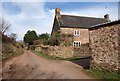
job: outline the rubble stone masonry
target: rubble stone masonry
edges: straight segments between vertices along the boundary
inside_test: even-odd
[[[119,71],[120,73],[120,47],[119,49],[120,41],[120,24],[114,24],[110,25],[105,25],[104,27],[100,27],[92,29],[89,30],[89,34],[90,38],[89,37],[90,45],[90,50],[92,58],[91,65],[92,68],[100,68],[108,70],[112,72],[115,71],[113,72],[117,72]]]
[[[80,41],[82,45],[83,44],[89,43],[89,33],[88,29],[74,28],[60,28],[61,33],[64,34],[69,34],[73,35],[75,30],[79,30],[80,32],[80,36],[73,36],[73,41]]]
[[[64,46],[54,46],[44,45],[41,45],[37,46],[38,47],[34,50],[37,51],[42,51],[44,53],[49,55],[50,56],[59,57],[64,58],[68,58],[73,57],[72,50],[73,50],[72,46],[66,46],[68,47]]]
[[[85,44],[83,47],[83,45],[80,47],[74,48],[71,46],[56,46],[42,45],[38,45],[35,50],[36,51],[41,51],[45,54],[49,54],[47,55],[57,57],[65,58],[78,57],[88,57],[89,55],[89,49]]]

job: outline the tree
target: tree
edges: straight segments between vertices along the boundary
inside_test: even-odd
[[[10,24],[5,20],[3,19],[5,18],[0,18],[0,32],[4,33],[3,34],[8,30],[11,25],[12,24]]]
[[[38,36],[38,40],[36,40],[34,41],[34,45],[45,44],[45,46],[48,42],[48,40],[50,36],[48,33],[43,33]]]
[[[44,39],[48,40],[49,38],[49,34],[47,33],[43,33],[39,35],[39,39]]]
[[[24,42],[30,44],[28,45],[32,45],[34,40],[37,40],[38,38],[38,37],[35,31],[34,30],[30,31],[31,30],[27,31],[27,32],[24,37]]]
[[[16,41],[17,35],[16,33],[11,33],[9,37],[11,38],[15,41]]]
[[[0,18],[0,39],[2,39],[2,42],[11,42],[12,44],[13,40],[13,39],[4,34],[10,27],[12,25],[8,23],[4,18]]]

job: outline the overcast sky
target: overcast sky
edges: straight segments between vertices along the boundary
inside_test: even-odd
[[[83,16],[92,17],[103,18],[105,14],[109,14],[110,15],[110,19],[113,21],[118,19],[118,3],[116,2],[2,2],[2,17],[4,18],[11,23],[11,26],[8,32],[6,33],[8,34],[12,33],[16,33],[17,35],[17,40],[22,40],[25,33],[29,30],[35,30],[38,34],[45,33],[51,33],[55,12],[55,8],[60,8],[61,10],[61,14],[74,15]],[[0,13],[1,15],[1,11]]]

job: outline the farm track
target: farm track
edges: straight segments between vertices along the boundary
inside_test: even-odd
[[[24,54],[19,56],[15,57],[12,59],[6,62],[3,67],[3,79],[93,79],[93,78],[87,75],[83,72],[83,68],[80,66],[69,61],[61,60],[49,60],[39,56],[27,50],[25,50]]]

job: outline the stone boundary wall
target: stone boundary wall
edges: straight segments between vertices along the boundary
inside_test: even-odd
[[[90,47],[92,56],[91,67],[94,68],[102,68],[108,70],[112,72],[112,71],[117,72],[119,71],[120,72],[119,68],[120,66],[120,61],[118,60],[120,60],[119,56],[120,56],[118,52],[119,47],[117,46],[119,46],[118,43],[118,41],[119,43],[118,38],[120,38],[120,35],[118,35],[118,30],[120,30],[120,24],[115,24],[117,25],[113,25],[99,28],[94,29],[90,29],[89,33],[90,35]]]
[[[44,45],[41,45],[37,46],[38,47],[34,50],[37,51],[42,51],[42,52],[51,56],[59,57],[64,58],[68,58],[73,57],[72,50],[73,50],[72,46],[54,46]]]
[[[77,57],[88,57],[89,55],[89,51],[88,47],[84,46],[82,46],[78,48],[73,48],[73,46],[56,46],[42,45],[38,45],[35,50],[36,51],[42,51],[42,52],[51,56],[59,57],[64,58]]]
[[[87,43],[88,44],[84,44],[79,47],[73,48],[73,52],[74,56],[72,57],[87,57],[91,56],[90,53],[89,44]]]

